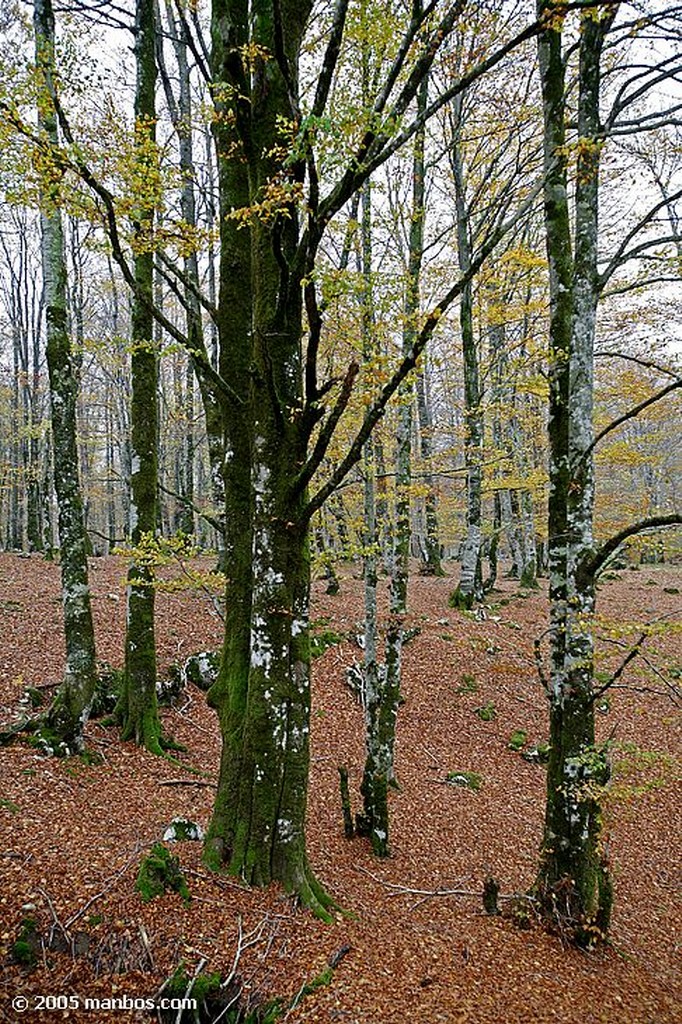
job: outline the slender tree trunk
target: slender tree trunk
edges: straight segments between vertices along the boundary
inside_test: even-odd
[[[419,431],[419,451],[423,466],[424,482],[427,489],[419,515],[418,537],[421,555],[421,564],[420,571],[423,575],[434,576],[441,576],[445,575],[441,562],[441,553],[435,484],[431,470],[431,461],[433,453],[433,422],[427,390],[427,373],[425,356],[423,369],[418,373],[416,381],[416,403]]]
[[[364,534],[363,539],[364,621],[363,702],[365,714],[365,743],[366,757],[361,790],[363,810],[357,817],[357,833],[369,837],[376,855],[386,855],[388,848],[388,793],[387,766],[381,741],[382,699],[385,680],[385,666],[379,663],[377,595],[379,545],[379,529],[376,488],[377,446],[372,437],[363,448],[363,461]],[[362,327],[363,357],[367,366],[376,355],[374,335],[375,331],[372,282],[372,225],[371,184],[368,180],[362,192],[360,272],[363,280],[361,321]]]
[[[460,579],[455,595],[456,602],[467,609],[483,596],[481,561],[482,529],[482,475],[481,471],[483,436],[483,424],[478,350],[474,333],[473,314],[473,284],[469,280],[462,290],[460,298],[460,323],[464,369],[465,426],[465,450],[467,510],[466,517],[466,536],[462,547]],[[457,98],[454,105],[455,115],[455,130],[451,158],[455,188],[455,200],[457,224],[458,260],[461,273],[466,274],[471,266],[471,246],[469,216],[466,206],[466,189],[461,142],[462,110],[461,98]]]
[[[45,192],[42,196],[44,207],[41,217],[42,233],[42,256],[47,332],[47,361],[50,384],[55,489],[58,501],[62,586],[66,648],[66,667],[64,681],[44,720],[43,735],[52,752],[59,755],[83,748],[83,727],[87,720],[96,680],[96,655],[91,609],[82,503],[78,475],[78,458],[76,424],[77,381],[67,324],[67,286],[64,238],[61,215],[54,196]],[[35,0],[34,13],[36,60],[44,87],[39,113],[39,123],[50,145],[58,144],[57,124],[53,106],[54,16],[50,0]]]
[[[154,322],[150,309],[153,293],[153,239],[154,200],[144,196],[141,200],[136,229],[135,277],[137,289],[132,301],[131,500],[131,540],[137,550],[128,573],[124,685],[117,710],[124,739],[130,739],[154,753],[162,753],[156,691],[156,659],[154,617],[155,594],[153,568],[142,552],[145,544],[153,542],[157,529],[158,426],[157,391],[157,353],[154,338]],[[154,0],[136,0],[135,44],[137,75],[135,109],[138,156],[141,168],[147,166],[151,185],[155,172],[155,84],[156,80]]]
[[[207,359],[216,368],[218,364],[217,325],[211,320],[210,353],[206,347],[200,301],[200,278],[197,251],[190,251],[184,261],[188,350],[201,356],[192,360],[201,395],[207,436],[213,500],[217,510],[216,520],[223,527],[218,530],[219,566],[226,571],[224,552],[223,523],[225,502],[223,464],[225,441],[225,428],[219,398],[213,385],[201,372],[201,359]],[[167,8],[179,78],[179,90],[177,104],[165,68],[161,63],[162,79],[179,142],[180,167],[183,181],[180,203],[183,220],[192,230],[198,226],[195,190],[194,141],[192,129],[193,112],[189,61],[183,21],[176,17],[172,5],[167,1]],[[188,413],[184,450],[184,478],[189,491],[183,496],[189,501],[193,500],[193,466],[195,445],[193,431],[193,393],[188,384]],[[208,257],[209,301],[216,306],[215,259],[211,242]],[[213,185],[213,163],[210,143],[207,150],[209,169],[209,190]],[[185,527],[189,526],[190,508],[185,505]],[[209,214],[213,221],[212,199],[209,203]]]
[[[405,383],[401,389],[395,455],[396,480],[395,517],[393,526],[389,593],[390,611],[386,632],[384,666],[377,666],[374,652],[375,671],[372,679],[373,689],[366,687],[367,755],[362,786],[364,800],[362,822],[365,831],[370,837],[374,854],[386,857],[389,853],[388,787],[395,780],[394,748],[401,684],[401,667],[404,625],[407,603],[410,542],[410,490],[411,480],[412,386]],[[415,136],[412,171],[413,189],[404,309],[403,356],[410,351],[416,339],[420,292],[420,276],[423,251],[425,176],[424,157],[425,135],[421,129]],[[418,114],[427,109],[428,79],[424,79],[418,95]],[[374,576],[373,611],[376,618],[376,570]],[[363,217],[363,227],[368,231],[367,248],[371,224],[365,225]],[[372,514],[371,504],[366,501],[366,513]],[[367,685],[367,662],[364,679]]]
[[[27,506],[27,542],[29,551],[44,551],[43,524],[42,463],[41,442],[39,436],[42,418],[42,401],[40,391],[40,330],[33,330],[31,384],[28,389],[28,398],[30,431]]]
[[[20,387],[21,367],[20,338],[19,331],[16,326],[13,332],[13,367],[11,409],[11,438],[10,475],[11,483],[7,540],[7,547],[12,550],[23,550],[23,506],[21,498],[22,456],[21,403],[21,391]]]

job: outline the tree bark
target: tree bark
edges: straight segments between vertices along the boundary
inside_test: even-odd
[[[429,576],[441,576],[445,575],[441,562],[441,551],[435,483],[431,469],[431,461],[433,453],[433,419],[429,401],[427,385],[427,367],[426,360],[423,369],[418,373],[416,383],[416,405],[419,431],[419,451],[423,466],[424,484],[428,491],[419,508],[417,520],[418,524],[417,532],[421,559],[420,573]]]
[[[82,501],[79,480],[76,420],[77,380],[67,321],[67,283],[64,235],[57,195],[44,186],[42,197],[42,255],[47,337],[47,360],[50,388],[55,490],[57,494],[59,517],[60,554],[66,649],[65,679],[44,719],[42,734],[52,753],[65,755],[83,748],[83,729],[88,717],[96,680],[96,656],[91,607]],[[41,78],[41,96],[39,104],[39,123],[50,147],[58,145],[58,133],[53,101],[54,91],[53,75],[55,26],[51,0],[35,0],[34,15],[36,62]]]
[[[157,533],[158,425],[157,389],[157,353],[154,335],[154,320],[151,310],[154,281],[153,234],[154,205],[153,190],[151,196],[141,196],[135,227],[136,245],[134,268],[136,287],[132,302],[131,497],[131,540],[136,551],[128,572],[124,683],[117,710],[124,739],[130,739],[154,753],[162,753],[156,691],[155,604],[154,575],[149,558],[145,557],[144,546],[152,544]],[[136,157],[142,170],[146,167],[153,183],[155,172],[155,144],[156,24],[154,0],[136,0],[135,47],[137,75],[135,106]]]
[[[478,348],[474,333],[473,316],[473,284],[470,279],[464,286],[460,299],[460,324],[464,369],[466,491],[466,534],[461,552],[460,580],[455,592],[455,602],[468,609],[483,596],[481,561],[482,530],[482,474],[483,418],[481,410],[482,395],[481,391]],[[454,134],[451,157],[455,190],[458,262],[461,273],[466,274],[470,270],[472,257],[469,218],[466,206],[466,188],[461,138],[462,118],[462,102],[459,96],[454,103]]]
[[[591,944],[608,930],[612,893],[607,863],[600,847],[601,818],[598,791],[609,778],[604,754],[595,747],[593,692],[593,641],[589,620],[594,610],[594,575],[580,570],[591,552],[594,491],[592,459],[593,347],[597,298],[597,213],[599,153],[599,66],[603,41],[614,13],[596,19],[589,11],[581,19],[578,115],[579,153],[576,173],[575,256],[572,260],[565,145],[565,92],[561,21],[554,18],[539,36],[545,134],[545,217],[551,293],[550,332],[550,478],[549,527],[551,672],[549,686],[550,722],[550,752],[547,773],[547,801],[540,870],[536,888],[547,913],[562,924],[580,944]]]
[[[219,306],[220,370],[232,397],[224,400],[225,428],[226,560],[229,567],[225,643],[219,678],[208,695],[221,720],[223,749],[216,801],[205,848],[206,860],[261,886],[277,879],[323,917],[331,904],[309,868],[305,842],[310,710],[309,595],[310,573],[306,491],[292,488],[293,471],[304,464],[307,439],[302,425],[302,267],[295,262],[298,232],[296,207],[286,202],[269,215],[252,211],[244,228],[238,231],[233,211],[250,209],[278,176],[293,188],[298,169],[284,170],[272,149],[282,120],[297,119],[298,57],[309,4],[260,2],[250,6],[241,0],[214,0],[212,18],[214,96],[219,115],[214,129],[217,147],[221,211],[221,254]]]

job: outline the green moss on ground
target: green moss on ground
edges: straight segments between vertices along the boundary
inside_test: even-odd
[[[141,863],[135,887],[140,892],[144,902],[148,902],[167,891],[177,892],[187,904],[191,897],[177,857],[173,856],[167,848],[161,843],[156,843]]]

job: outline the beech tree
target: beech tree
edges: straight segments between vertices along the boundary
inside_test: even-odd
[[[156,56],[156,25],[154,0],[137,0],[135,23],[136,83],[135,104],[135,140],[136,178],[140,185],[134,213],[134,268],[135,288],[132,295],[131,416],[131,540],[136,552],[128,571],[125,664],[122,690],[117,707],[123,739],[131,739],[155,753],[161,753],[156,691],[156,655],[154,621],[155,598],[153,572],[144,556],[144,546],[155,537],[157,526],[158,432],[157,385],[157,354],[154,336],[153,295],[154,256],[153,247],[154,220],[158,182],[156,146]]]
[[[41,198],[42,259],[51,415],[54,456],[54,484],[57,495],[66,659],[65,677],[51,707],[39,724],[45,743],[56,753],[80,749],[96,681],[96,657],[88,578],[87,552],[79,474],[76,426],[77,378],[68,327],[66,263],[62,217],[59,205],[58,186],[48,184],[50,175],[46,173]],[[36,0],[34,10],[36,65],[39,76],[38,121],[46,141],[46,168],[50,167],[50,150],[58,145],[58,130],[54,107],[54,17],[51,0]]]
[[[596,445],[622,422],[682,385],[678,378],[652,398],[595,434],[593,418],[595,324],[599,297],[618,266],[630,256],[657,244],[656,238],[633,244],[638,230],[631,231],[600,271],[598,217],[600,155],[606,136],[617,128],[617,116],[602,121],[600,109],[602,53],[619,8],[614,3],[580,13],[576,152],[573,219],[570,206],[567,133],[568,107],[563,35],[566,12],[557,4],[540,0],[539,11],[546,21],[538,39],[543,105],[545,157],[544,207],[550,279],[549,511],[550,676],[546,681],[550,714],[550,737],[545,824],[536,892],[546,913],[561,924],[580,944],[589,945],[605,935],[609,925],[613,893],[607,853],[601,842],[600,789],[609,781],[607,751],[595,745],[595,693],[593,664],[594,640],[591,620],[595,607],[595,582],[598,572],[623,541],[647,529],[682,523],[680,514],[658,515],[631,525],[597,546],[593,536],[594,490],[594,452]],[[612,111],[623,112],[623,89]],[[651,219],[647,214],[638,228]]]

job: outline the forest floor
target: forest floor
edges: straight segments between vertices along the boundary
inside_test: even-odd
[[[187,906],[174,892],[144,904],[134,887],[140,859],[177,815],[207,825],[219,759],[218,724],[201,691],[190,686],[163,716],[165,730],[188,748],[176,764],[140,751],[96,720],[88,724],[88,746],[102,756],[102,764],[46,758],[22,742],[0,750],[0,1021],[63,1019],[91,1024],[151,1019],[142,1011],[107,1010],[107,999],[151,999],[182,960],[188,973],[237,970],[245,998],[281,998],[286,1021],[350,1024],[678,1024],[681,1018],[679,873],[682,830],[679,813],[680,721],[665,681],[682,670],[678,634],[656,633],[645,646],[660,676],[634,661],[618,682],[635,688],[610,690],[610,708],[598,716],[600,738],[615,741],[616,779],[605,813],[616,891],[610,945],[590,953],[576,951],[535,923],[485,915],[480,898],[484,877],[491,872],[506,895],[528,891],[536,871],[544,800],[544,770],[507,747],[512,732],[525,730],[529,743],[546,738],[547,708],[533,661],[533,639],[546,629],[546,602],[541,592],[520,591],[516,581],[501,579],[480,620],[447,607],[454,579],[413,578],[410,583],[411,625],[419,631],[404,651],[404,702],[399,715],[396,761],[400,790],[391,795],[392,857],[381,862],[373,858],[364,839],[344,839],[337,766],[347,765],[356,808],[363,763],[363,712],[345,681],[345,669],[362,655],[354,640],[362,615],[362,581],[345,577],[339,596],[329,597],[315,584],[313,612],[316,633],[344,635],[314,661],[309,852],[314,871],[344,911],[330,926],[313,918],[278,890],[252,891],[202,868],[199,842],[174,843],[193,898]],[[57,681],[64,667],[58,568],[40,559],[0,554],[0,723],[16,715],[23,688]],[[599,609],[605,634],[620,623],[600,672],[623,659],[623,629],[637,622],[670,623],[680,611],[681,568],[645,566],[620,572],[600,589]],[[196,592],[157,594],[159,668],[220,643],[221,624],[210,602]],[[114,557],[90,562],[99,657],[121,666],[125,611],[123,563]],[[9,954],[26,917],[35,918],[42,941],[36,967],[20,967]],[[478,792],[446,783],[448,772],[479,773]],[[36,1009],[54,996],[71,997],[79,1008],[49,1012]],[[29,1001],[24,1014],[9,1007],[18,994]],[[476,711],[488,707],[487,722]]]

